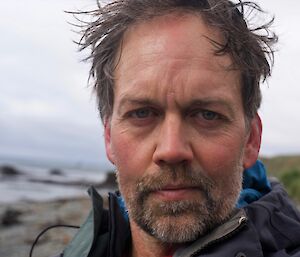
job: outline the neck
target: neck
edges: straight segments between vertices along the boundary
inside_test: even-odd
[[[133,222],[131,222],[132,244],[131,257],[141,257],[139,256],[148,257],[163,257],[172,256],[174,253],[181,245],[179,244],[163,243],[159,241],[159,240],[148,234],[140,228]]]

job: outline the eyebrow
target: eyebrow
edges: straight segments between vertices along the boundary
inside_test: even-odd
[[[205,107],[214,106],[220,106],[227,109],[227,110],[231,116],[233,116],[235,112],[233,107],[229,102],[222,98],[213,98],[207,97],[209,98],[197,99],[193,100],[187,104],[186,109],[188,109],[193,106],[197,106],[205,108]]]
[[[126,97],[122,98],[120,102],[120,106],[126,104],[134,104],[138,105],[147,104],[158,104],[158,101],[152,99],[147,97],[136,98],[134,97]]]
[[[225,99],[216,97],[203,97],[205,98],[197,99],[193,99],[190,101],[181,106],[179,104],[180,110],[181,108],[184,112],[196,106],[203,108],[207,108],[211,106],[220,106],[228,111],[231,116],[234,116],[234,109],[230,103]],[[161,107],[161,102],[160,104],[158,100],[147,97],[139,97],[125,96],[125,97],[121,99],[117,112],[121,112],[122,108],[126,105],[128,104],[138,106],[156,106]]]
[[[161,106],[161,105],[158,100],[153,99],[148,97],[136,97],[126,96],[122,98],[119,104],[119,109],[118,107],[117,111],[119,114],[124,106],[130,104],[128,105],[143,106]]]

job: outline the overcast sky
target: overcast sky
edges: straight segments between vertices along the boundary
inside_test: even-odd
[[[0,0],[1,4],[0,27],[1,38],[0,43],[0,160],[7,157],[37,159],[43,159],[103,165],[108,166],[104,151],[101,122],[98,117],[95,101],[87,84],[89,64],[80,62],[84,55],[77,53],[77,46],[71,41],[78,38],[67,21],[74,21],[71,16],[63,12],[64,10],[91,9],[96,1],[88,0],[44,0],[8,1]],[[260,111],[264,127],[261,155],[300,154],[300,88],[298,84],[300,52],[300,35],[299,31],[300,17],[298,13],[300,9],[300,1],[294,0],[281,1],[277,0],[260,0],[261,6],[275,16],[274,30],[280,35],[280,42],[277,47],[278,51],[275,57],[275,65],[272,78],[263,87],[263,104]]]

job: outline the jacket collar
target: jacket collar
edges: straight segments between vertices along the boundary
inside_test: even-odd
[[[204,249],[218,243],[224,239],[229,237],[241,230],[247,222],[246,214],[243,209],[235,209],[233,214],[230,219],[226,222],[217,227],[208,234],[200,238],[187,247],[177,250],[174,257],[188,257],[196,255]]]
[[[124,209],[119,204],[119,195],[112,193],[109,194],[109,210],[105,210],[103,207],[103,199],[97,192],[94,187],[90,187],[88,190],[92,203],[92,209],[87,218],[77,233],[69,244],[65,249],[63,253],[63,257],[91,257],[102,256],[121,257],[125,249],[128,248],[128,244],[130,241],[130,229],[128,220],[124,214]]]

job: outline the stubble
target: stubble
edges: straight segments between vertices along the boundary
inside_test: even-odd
[[[193,169],[187,165],[178,165],[173,167],[167,166],[163,167],[154,173],[145,175],[130,185],[123,184],[118,173],[118,179],[122,195],[124,196],[130,219],[146,232],[164,243],[183,243],[192,241],[205,234],[212,229],[226,220],[230,215],[233,210],[241,189],[241,168],[238,164],[229,177],[223,178],[219,178],[216,182],[203,175],[203,171]],[[156,193],[171,183],[184,185],[188,188],[193,188],[195,195],[192,199],[176,200],[169,200],[165,201],[156,197]]]

